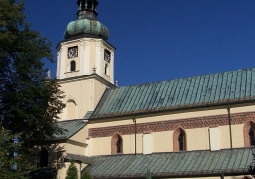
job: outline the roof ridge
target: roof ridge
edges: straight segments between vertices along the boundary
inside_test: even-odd
[[[83,121],[85,119],[72,119],[70,120],[58,121],[57,124],[66,122],[70,122],[79,121]]]
[[[247,70],[251,69],[255,69],[255,67],[251,68],[247,68],[234,70],[219,72],[205,74],[199,75],[190,76],[188,77],[178,78],[163,80],[156,81],[143,83],[137,84],[128,85],[117,87],[119,88],[111,88],[109,89],[114,90],[116,89],[116,90],[120,88],[128,87],[137,86],[149,84],[164,82],[168,81],[172,81],[184,79],[195,78],[209,75],[213,75],[225,73],[234,72]]]

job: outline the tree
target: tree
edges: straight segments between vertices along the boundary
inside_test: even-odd
[[[30,29],[30,24],[26,22],[24,12],[24,0],[17,2],[14,0],[0,0],[0,124],[3,129],[8,132],[12,138],[12,144],[16,138],[16,140],[22,142],[19,148],[19,156],[23,155],[27,155],[21,159],[28,160],[34,146],[35,145],[43,145],[47,139],[51,138],[54,134],[63,132],[58,128],[57,123],[58,115],[65,106],[61,100],[64,96],[57,83],[56,79],[47,79],[47,69],[45,69],[43,60],[46,61],[54,62],[51,50],[51,44],[47,38],[41,37],[39,32]]]
[[[247,167],[250,174],[254,179],[255,177],[255,153],[252,153],[253,157],[253,160],[251,164],[249,165],[247,166],[249,167]],[[248,177],[247,176],[247,178],[248,178]]]
[[[64,179],[78,179],[78,171],[75,165],[74,166],[74,161],[71,161],[71,164],[68,169],[66,173],[66,178]]]
[[[1,127],[0,130],[0,162],[0,178],[6,179],[21,178],[19,179],[27,178],[26,175],[27,177],[29,173],[33,168],[30,164],[28,160],[26,160],[26,156],[23,151],[21,145],[22,143],[18,141],[13,142],[14,136],[8,131]]]
[[[87,169],[85,169],[82,174],[81,179],[93,179],[93,177],[92,177]]]
[[[147,168],[146,179],[152,179],[150,170],[151,169]]]

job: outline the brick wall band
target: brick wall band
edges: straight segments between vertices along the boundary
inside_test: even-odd
[[[218,115],[202,117],[191,118],[174,120],[165,121],[157,122],[153,122],[143,123],[137,124],[137,133],[140,134],[144,133],[146,131],[154,132],[169,131],[174,130],[179,127],[183,129],[190,129],[197,128],[210,127],[228,125],[228,116],[227,114],[225,115]],[[130,124],[132,125],[124,125],[107,127],[95,128],[90,128],[89,131],[89,136],[93,138],[102,137],[107,137],[112,136],[117,133],[121,135],[127,135],[134,134],[134,124]],[[231,114],[231,120],[232,125],[237,124],[244,124],[248,121],[255,121],[255,112],[248,112],[244,113],[241,113]]]

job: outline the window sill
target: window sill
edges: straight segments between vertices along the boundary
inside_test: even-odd
[[[63,74],[75,73],[79,72],[80,70],[76,71],[66,72]]]

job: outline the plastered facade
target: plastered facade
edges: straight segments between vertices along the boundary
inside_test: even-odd
[[[107,42],[101,39],[87,38],[81,38],[79,39],[60,42],[57,48],[58,51],[57,56],[58,65],[57,63],[57,73],[56,75],[58,79],[62,79],[79,76],[88,75],[93,74],[93,69],[95,66],[96,73],[108,81],[114,84],[114,54],[115,48]],[[111,56],[109,66],[109,73],[105,75],[105,71],[104,67],[105,65],[104,54],[104,50],[108,50]],[[68,48],[77,46],[78,50],[78,56],[73,58],[68,57]],[[70,71],[70,62],[75,60],[76,64],[76,71]]]
[[[203,150],[218,150],[231,148],[231,141],[233,148],[243,147],[249,145],[247,134],[248,126],[247,122],[251,121],[255,121],[255,102],[230,106],[230,114],[232,123],[230,128],[228,117],[228,113],[227,106],[219,106],[198,108],[181,110],[174,110],[156,113],[151,112],[147,114],[100,119],[91,119],[85,127],[73,136],[67,140],[58,144],[63,148],[62,156],[68,153],[85,156],[112,155],[117,155],[114,150],[113,138],[116,134],[120,135],[122,142],[121,154],[128,154],[141,153],[145,155],[160,152],[174,152],[178,151],[177,140],[180,130],[185,134],[184,147],[184,151]],[[73,119],[82,119],[88,111],[93,111],[96,107],[106,89],[114,87],[114,52],[115,48],[102,39],[84,38],[66,41],[60,43],[57,48],[58,52],[57,76],[60,85],[66,96],[63,101],[67,106],[59,116],[61,121]],[[64,162],[63,166],[58,167],[58,179],[64,179],[70,162]],[[73,58],[68,58],[67,54],[70,47],[78,47],[78,56]],[[105,50],[109,51],[111,55],[111,62],[105,61],[104,56]],[[75,163],[80,175],[81,170],[87,165]],[[76,67],[75,71],[70,71],[70,65],[71,61],[75,61]],[[236,177],[223,177],[226,179],[233,179],[242,178],[241,175]],[[220,177],[207,177],[208,179],[221,178]]]

